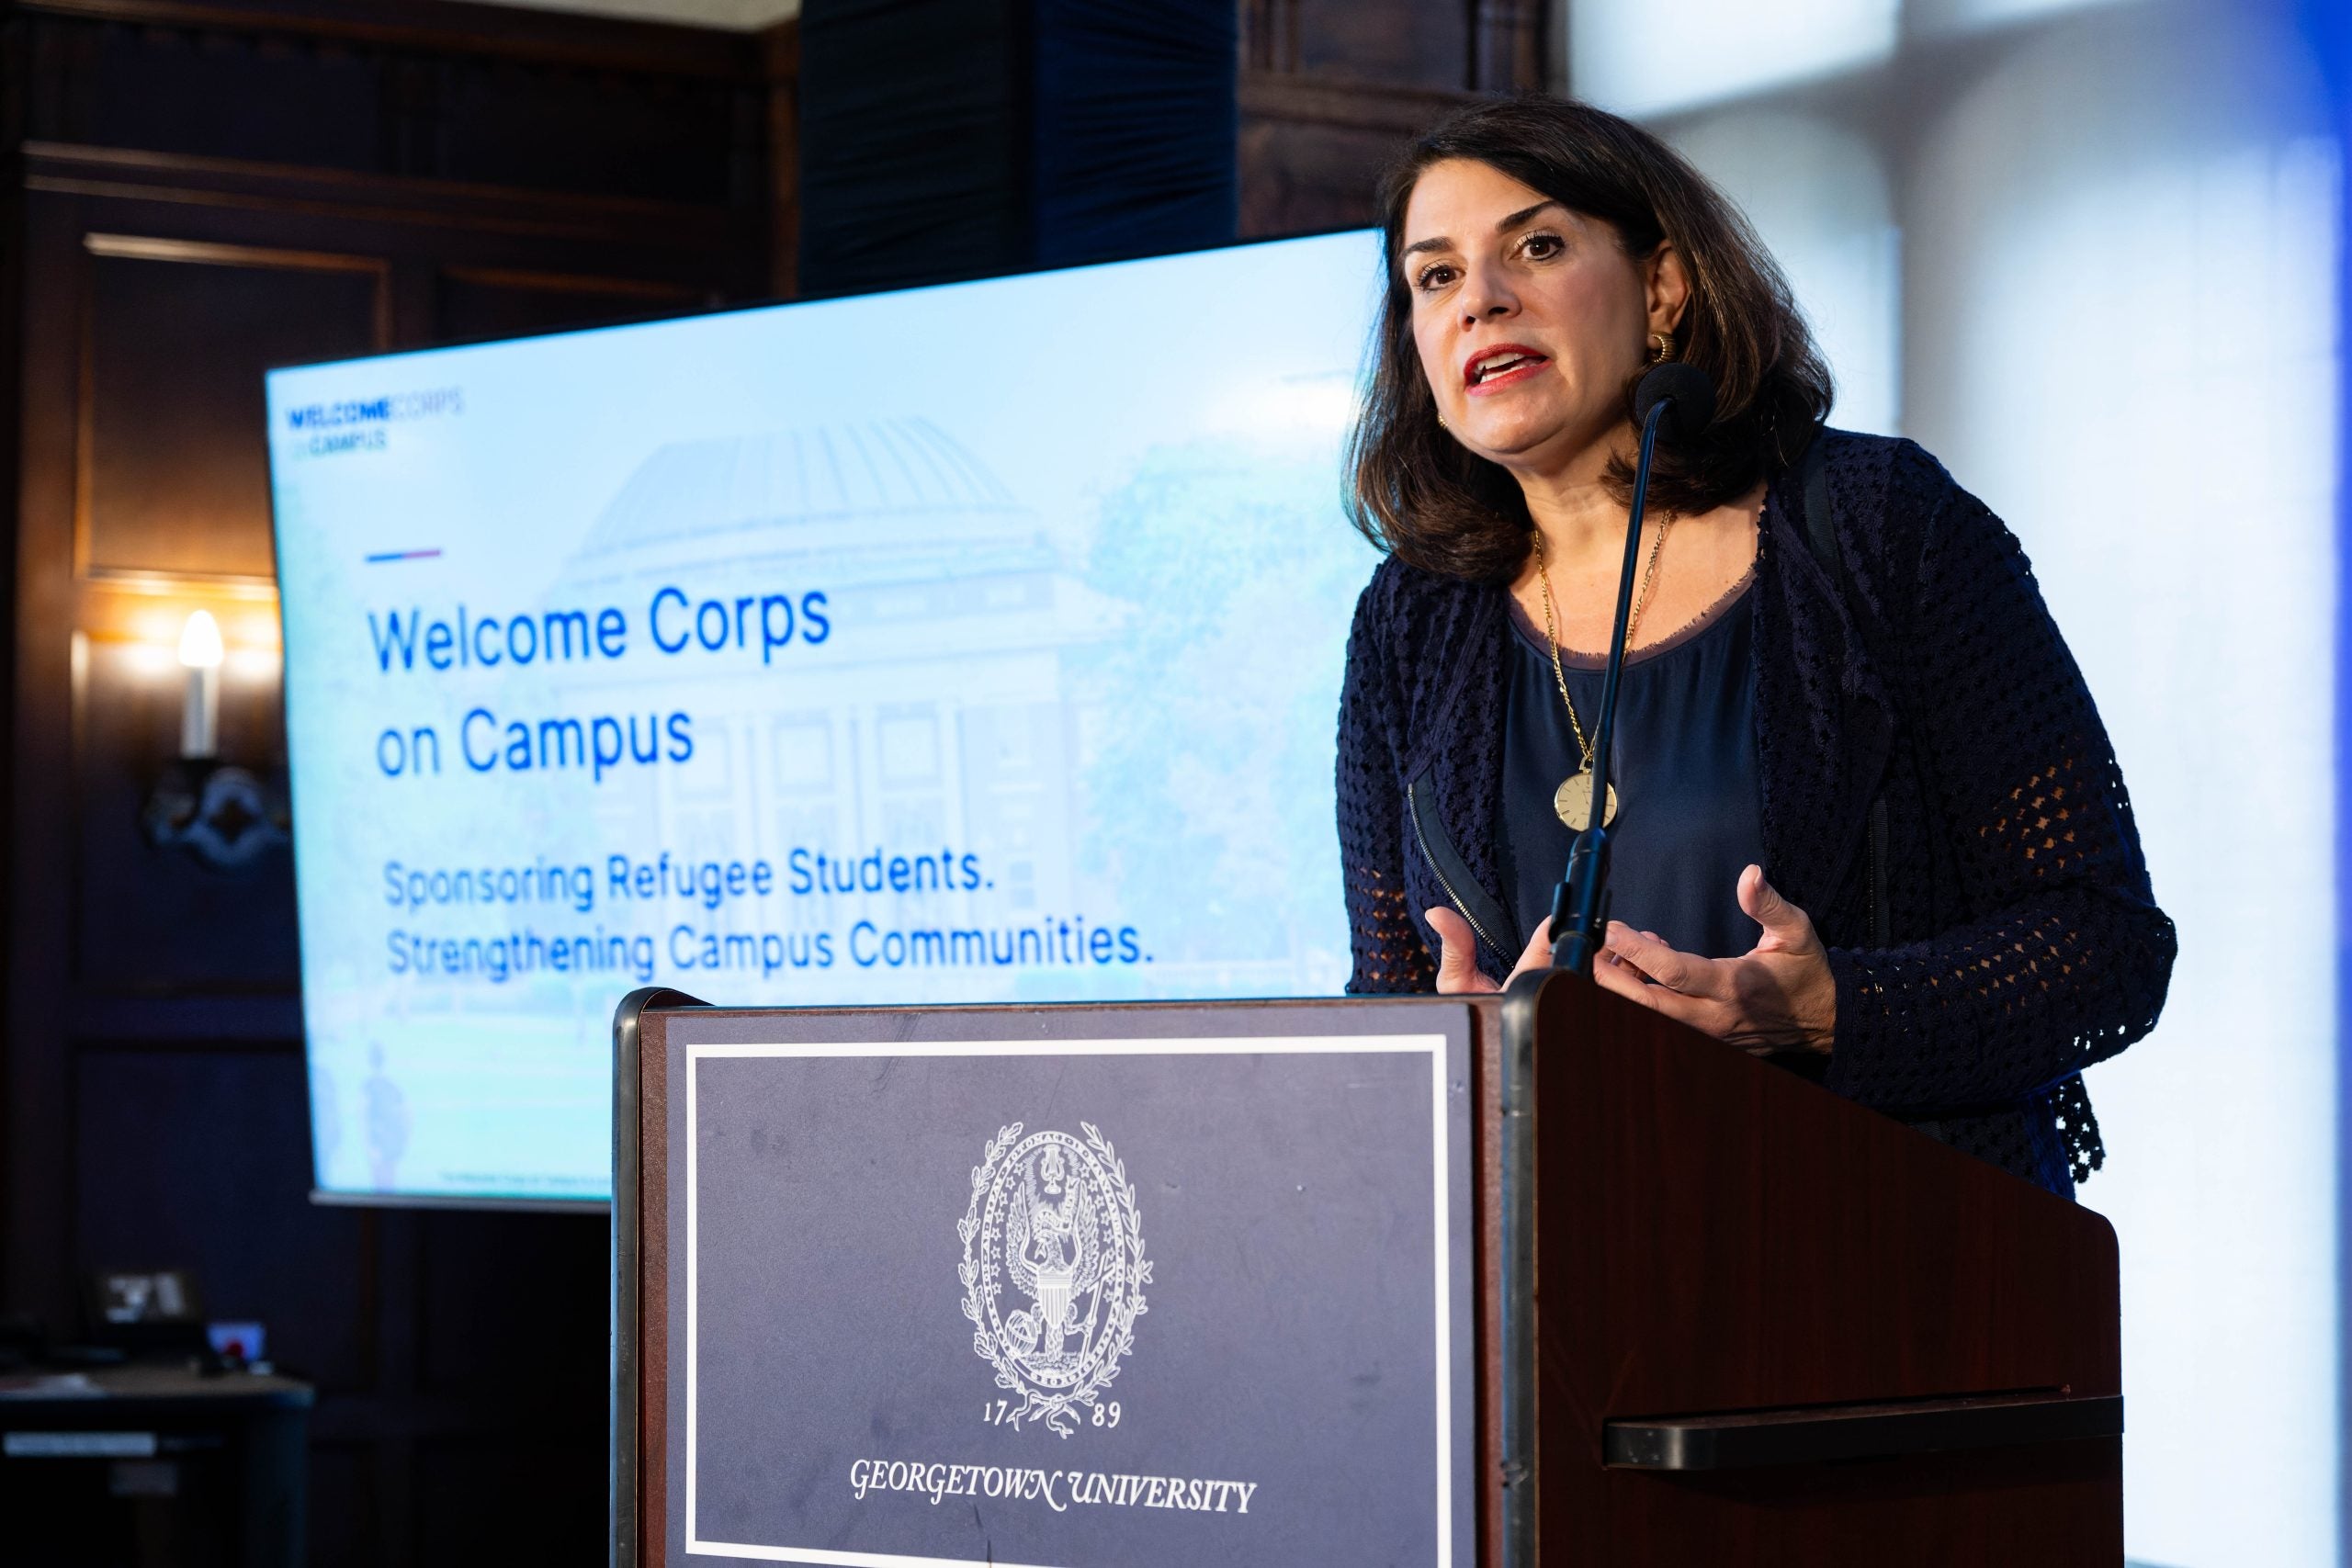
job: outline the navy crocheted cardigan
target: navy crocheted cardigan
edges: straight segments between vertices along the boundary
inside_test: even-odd
[[[1848,581],[1837,585],[1808,547],[1798,485],[1783,475],[1768,493],[1754,580],[1757,742],[1767,875],[1816,922],[1836,979],[1838,1021],[1826,1086],[2062,1194],[2104,1159],[2079,1073],[2148,1032],[2161,1010],[2177,946],[2172,923],[2154,904],[2124,784],[2092,698],[2010,533],[1930,457],[1909,441],[1824,432],[1827,495]],[[1377,570],[1356,608],[1340,718],[1337,811],[1352,942],[1352,994],[1433,990],[1437,943],[1422,912],[1453,901],[1478,931],[1480,968],[1499,981],[1528,940],[1500,899],[1495,853],[1509,635],[1505,589],[1429,575],[1390,558]],[[1883,811],[1883,901],[1873,942],[1866,849],[1872,812]]]

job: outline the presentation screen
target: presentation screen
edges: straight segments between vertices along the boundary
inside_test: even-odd
[[[596,1200],[608,1194],[609,1022],[618,999],[650,983],[734,1006],[1331,995],[1344,986],[1349,953],[1333,820],[1334,731],[1347,623],[1375,556],[1343,519],[1341,453],[1378,289],[1377,238],[1351,233],[960,285],[280,370],[267,383],[316,1181],[322,1195]]]

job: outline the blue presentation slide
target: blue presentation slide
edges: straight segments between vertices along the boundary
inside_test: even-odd
[[[1349,950],[1332,816],[1333,745],[1346,626],[1375,557],[1342,516],[1342,454],[1379,286],[1376,236],[1352,233],[961,285],[283,370],[267,386],[317,1180],[323,1193],[596,1200],[608,1193],[610,1017],[628,989],[661,983],[723,1005],[875,1004],[1336,994]]]

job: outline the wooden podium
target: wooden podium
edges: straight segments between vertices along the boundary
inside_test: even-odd
[[[1436,1028],[1468,1036],[1470,1139],[1454,1156],[1473,1201],[1471,1513],[1480,1563],[1871,1565],[2120,1564],[2122,1542],[2118,1270],[2114,1235],[2101,1217],[1565,974],[1487,998],[728,1012],[666,990],[636,992],[616,1018],[612,1562],[680,1565],[669,1544],[679,1493],[672,1438],[680,1414],[669,1373],[677,1292],[668,1234],[682,1157],[673,1146],[668,1030],[679,1019],[753,1021],[774,1032],[918,1042],[962,1035],[1125,1040]],[[855,1556],[765,1554],[771,1561],[853,1562]]]

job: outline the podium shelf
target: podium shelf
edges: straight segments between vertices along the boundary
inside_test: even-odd
[[[2054,1390],[2017,1393],[1609,1421],[1604,1427],[1604,1464],[1617,1469],[1691,1472],[1827,1462],[2119,1437],[2124,1432],[2121,1395],[2076,1396]]]

